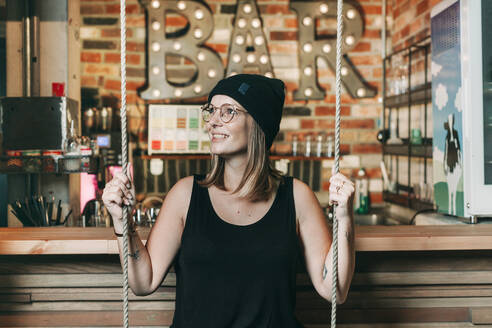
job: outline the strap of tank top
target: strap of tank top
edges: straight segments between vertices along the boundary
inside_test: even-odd
[[[294,195],[293,186],[293,177],[291,176],[284,176],[283,179],[283,185],[279,186],[284,189],[283,190],[285,193],[285,198],[287,202],[287,206],[289,206],[289,209],[292,210],[294,219],[294,224],[296,224],[295,219],[296,216],[295,211]]]
[[[195,174],[193,176],[193,181],[192,192],[190,201],[187,213],[185,227],[192,223],[189,221],[192,220],[193,214],[193,212],[198,210],[197,207],[200,201],[201,194],[205,188],[201,188],[201,186],[197,183],[205,177],[203,175]]]

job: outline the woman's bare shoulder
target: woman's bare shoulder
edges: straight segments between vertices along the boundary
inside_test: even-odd
[[[296,211],[297,218],[302,220],[302,218],[306,217],[306,214],[311,212],[313,208],[319,206],[319,204],[315,194],[309,185],[298,179],[293,178],[293,188],[294,200]]]
[[[194,176],[188,176],[178,180],[168,193],[167,196],[176,197],[180,197],[183,201],[183,197],[187,198],[191,197],[191,195],[193,187],[194,180]]]

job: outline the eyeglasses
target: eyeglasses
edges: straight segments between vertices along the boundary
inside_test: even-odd
[[[209,103],[207,103],[201,107],[202,117],[205,122],[209,122],[217,110],[220,110],[220,118],[223,123],[228,123],[233,120],[235,116],[239,114],[240,112],[247,113],[246,111],[240,110],[237,106],[230,104],[225,103],[220,106],[216,107]]]

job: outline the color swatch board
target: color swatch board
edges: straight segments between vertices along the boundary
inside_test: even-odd
[[[148,154],[171,153],[209,153],[210,149],[210,141],[200,111],[200,105],[149,105],[148,134]]]

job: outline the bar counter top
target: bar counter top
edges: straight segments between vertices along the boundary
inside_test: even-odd
[[[356,251],[428,251],[451,250],[492,250],[492,225],[440,226],[356,226]],[[0,228],[0,255],[78,254],[116,254],[118,250],[116,240],[112,228],[46,228]],[[139,234],[145,240],[150,232],[149,228],[138,228]]]

